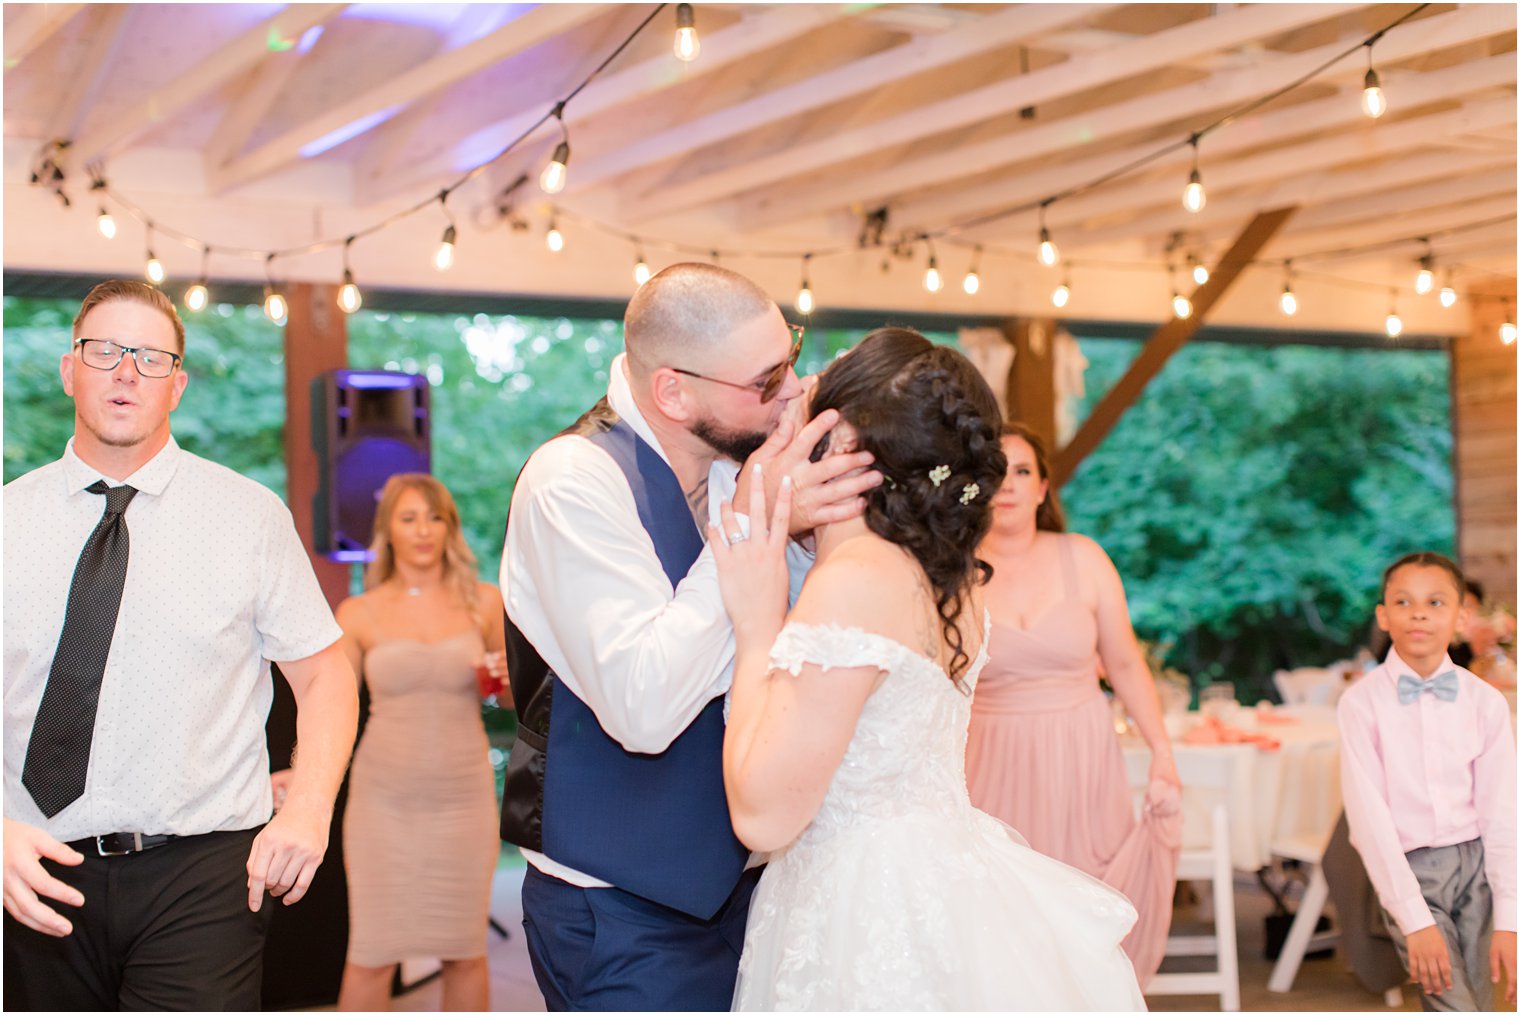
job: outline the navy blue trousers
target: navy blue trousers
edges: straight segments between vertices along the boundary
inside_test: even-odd
[[[549,1011],[728,1011],[731,1006],[751,896],[762,870],[748,870],[715,918],[704,921],[615,888],[583,889],[546,875],[529,865],[522,888],[523,920],[532,967]]]

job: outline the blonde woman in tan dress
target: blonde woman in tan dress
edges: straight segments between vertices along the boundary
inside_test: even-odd
[[[496,587],[476,580],[476,561],[462,537],[457,509],[445,486],[425,474],[402,474],[389,479],[379,501],[365,593],[342,602],[335,614],[345,634],[341,643],[371,692],[370,716],[353,759],[344,832],[350,903],[350,939],[338,1004],[342,1010],[385,1010],[395,967],[402,959],[435,957],[441,960],[444,1010],[485,1010],[489,1001],[486,947],[491,882],[499,850],[495,783],[479,709],[483,683],[498,681],[506,694],[502,597]]]

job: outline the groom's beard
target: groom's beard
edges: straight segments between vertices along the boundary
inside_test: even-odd
[[[719,454],[742,465],[765,441],[770,434],[762,431],[748,431],[724,427],[710,417],[695,421],[690,432]]]

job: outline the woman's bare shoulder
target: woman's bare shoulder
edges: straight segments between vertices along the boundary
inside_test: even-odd
[[[877,537],[863,537],[848,541],[814,567],[809,574],[792,615],[793,619],[808,623],[832,623],[872,630],[896,626],[893,622],[899,613],[906,615],[913,600],[912,592],[921,584],[921,573],[901,548]]]

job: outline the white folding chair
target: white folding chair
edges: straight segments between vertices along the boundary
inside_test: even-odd
[[[1339,941],[1339,933],[1335,931],[1316,933],[1316,928],[1328,898],[1328,886],[1321,866],[1326,845],[1323,835],[1302,835],[1273,843],[1271,849],[1274,857],[1298,861],[1309,871],[1308,885],[1267,983],[1269,991],[1279,993],[1290,991],[1306,952],[1333,945]]]
[[[1272,680],[1284,705],[1307,705],[1334,706],[1345,686],[1342,671],[1339,665],[1326,668],[1308,667],[1291,670],[1276,670]]]
[[[1186,843],[1195,838],[1184,828],[1184,847],[1179,857],[1177,881],[1209,881],[1213,908],[1213,933],[1201,935],[1173,934],[1168,938],[1165,956],[1217,956],[1216,969],[1204,972],[1163,972],[1153,975],[1144,993],[1158,995],[1218,994],[1222,1011],[1240,1011],[1240,994],[1233,875],[1230,851],[1228,802],[1233,765],[1228,753],[1216,751],[1203,752],[1184,750],[1177,752],[1176,762],[1185,793],[1190,790],[1210,791],[1217,799],[1209,812],[1208,847],[1187,849]],[[1137,754],[1129,758],[1130,784],[1144,787],[1150,756]]]

